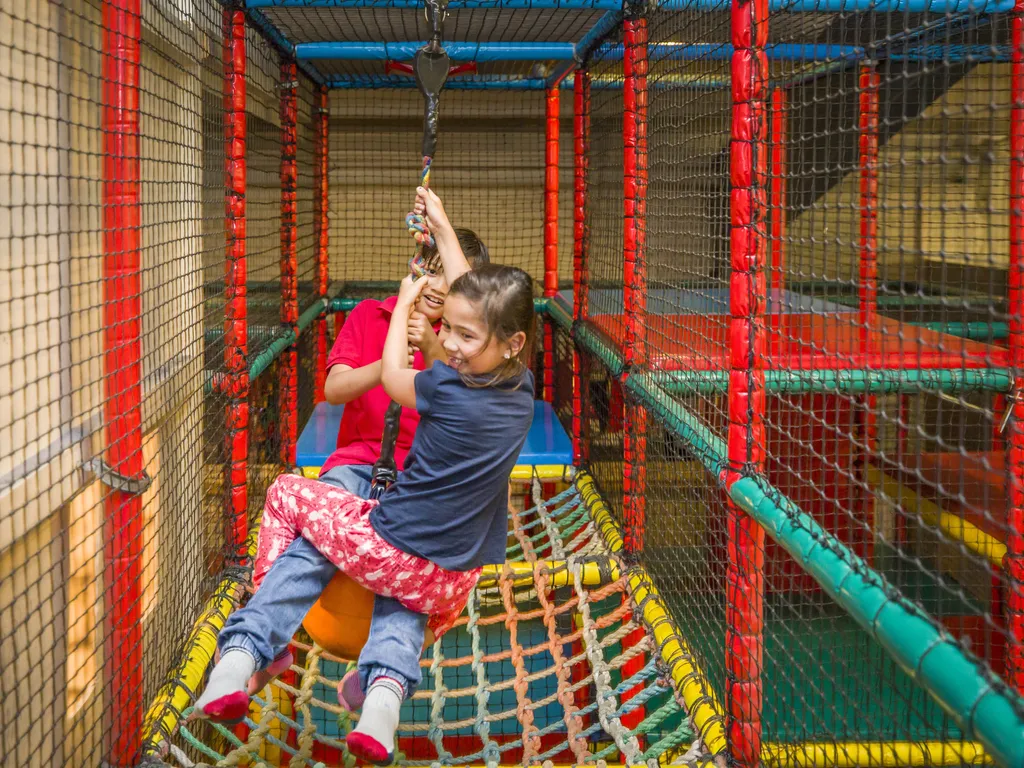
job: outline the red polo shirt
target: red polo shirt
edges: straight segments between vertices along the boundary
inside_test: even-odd
[[[359,464],[372,466],[380,456],[385,414],[391,401],[382,386],[378,385],[345,405],[335,450],[322,467],[321,475],[335,466]],[[397,295],[383,301],[369,300],[361,301],[349,314],[334,344],[326,364],[328,373],[332,366],[341,364],[356,368],[380,361]],[[415,409],[402,408],[395,454],[397,470],[402,471],[420,418]],[[421,352],[417,350],[414,359],[414,369],[423,370],[424,366]]]

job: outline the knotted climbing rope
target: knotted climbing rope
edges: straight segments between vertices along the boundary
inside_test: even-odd
[[[429,42],[415,54],[412,70],[425,102],[422,150],[423,163],[419,186],[429,187],[432,160],[436,150],[438,127],[438,110],[440,94],[448,75],[450,64],[449,58],[441,44],[444,9],[441,0],[427,0],[426,6],[428,21],[433,25],[433,34]],[[397,469],[394,457],[402,406],[392,400],[386,412],[380,457],[374,465],[371,476],[371,498],[379,498],[397,478]],[[423,257],[424,250],[435,246],[424,215],[411,213],[406,216],[406,226],[418,244],[415,253],[408,266],[416,279],[425,275],[426,267]]]
[[[417,279],[425,274],[426,268],[423,258],[424,251],[433,248],[435,244],[427,224],[425,216],[411,212],[406,217],[407,229],[414,239],[417,245],[414,255],[409,264],[410,270]],[[420,182],[420,187],[429,188],[430,176],[432,160],[432,156],[424,156]]]

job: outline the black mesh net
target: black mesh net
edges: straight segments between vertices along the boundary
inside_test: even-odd
[[[440,102],[440,137],[430,179],[456,225],[476,230],[496,262],[523,267],[550,290],[532,362],[539,390],[578,447],[576,485],[558,466],[521,469],[512,484],[508,567],[474,594],[468,620],[428,657],[425,688],[404,709],[400,745],[407,762],[690,761],[729,754],[738,766],[952,765],[1020,762],[1021,683],[1021,424],[1018,326],[1021,321],[1012,244],[1024,226],[1011,207],[1012,176],[1024,173],[1010,143],[1024,137],[1011,63],[1011,18],[1005,5],[925,14],[920,2],[840,13],[776,7],[673,2],[618,9],[601,2],[531,8],[453,2],[444,23],[446,43],[577,43],[597,26],[607,32],[586,55],[588,136],[575,135],[572,90],[559,88],[558,153],[551,152],[545,80],[571,63],[489,55],[453,74]],[[302,59],[290,75],[294,45],[404,43],[428,36],[423,10],[398,2],[227,9],[213,2],[16,0],[0,9],[0,301],[0,595],[0,727],[6,759],[17,765],[135,765],[142,744],[183,767],[205,760],[344,763],[333,686],[346,667],[304,646],[269,707],[238,731],[178,727],[204,672],[215,629],[243,596],[245,542],[271,481],[286,470],[320,393],[322,292],[318,210],[327,206],[332,313],[393,292],[415,248],[404,223],[420,178],[423,104],[403,59]],[[318,199],[319,87],[331,86],[326,199]],[[551,585],[539,561],[575,557],[593,569],[589,583]],[[574,229],[574,142],[580,138],[588,171],[581,227]],[[573,254],[580,249],[585,315],[573,324]],[[999,712],[954,700],[959,691],[991,689]],[[766,57],[733,49],[746,30]]]
[[[1008,673],[1007,599],[1014,588],[1002,558],[1013,538],[1007,516],[1012,419],[1006,419],[1006,293],[1009,246],[1009,19],[998,15],[895,13],[772,13],[767,20],[767,69],[751,73],[763,90],[764,124],[729,149],[740,68],[732,60],[733,18],[728,9],[682,12],[662,7],[645,16],[648,30],[646,280],[631,285],[647,302],[637,316],[629,312],[628,232],[623,233],[623,104],[622,49],[602,49],[590,64],[588,315],[575,332],[596,367],[583,382],[585,455],[611,506],[620,498],[624,525],[635,502],[621,478],[629,472],[631,400],[648,409],[642,495],[646,535],[639,556],[684,625],[701,627],[692,649],[733,719],[757,729],[764,762],[783,765],[808,744],[835,743],[832,761],[863,759],[882,744],[905,757],[912,743],[973,739],[820,585],[813,552],[795,558],[769,537],[751,561],[735,566],[748,582],[731,576],[739,533],[727,526],[726,470],[733,437],[756,442],[739,470],[785,508],[794,526],[817,525],[835,537],[845,562],[874,569],[871,576],[929,614],[932,627],[951,634],[984,680]],[[752,284],[737,278],[736,254],[743,158],[752,170],[758,262]],[[646,329],[647,367],[628,371],[624,406],[618,381],[632,322]],[[731,399],[730,367],[745,384],[767,387],[765,403]],[[729,607],[763,617],[763,628],[728,626]],[[754,700],[737,697],[737,668],[759,680]],[[749,335],[757,340],[750,358],[736,356]],[[968,759],[960,746],[935,761]],[[599,90],[609,78],[616,82],[610,95]],[[763,417],[764,437],[749,424]]]
[[[543,247],[544,243],[545,105],[544,92],[521,92],[449,90],[441,96],[439,112],[440,135],[429,182],[440,196],[454,225],[474,230],[488,247],[494,262],[522,267],[534,276],[540,293],[544,271]],[[406,273],[416,245],[405,228],[405,216],[411,209],[422,168],[423,96],[416,90],[393,88],[372,90],[340,89],[331,94],[331,250],[346,257],[331,259],[331,277],[346,283],[346,296],[368,291],[385,295]],[[560,242],[571,243],[571,194],[560,195]],[[565,168],[570,169],[571,146],[560,146]],[[571,99],[561,99],[566,123],[572,108]],[[571,280],[570,265],[562,264],[561,279]],[[568,172],[564,173],[564,186],[570,190]]]

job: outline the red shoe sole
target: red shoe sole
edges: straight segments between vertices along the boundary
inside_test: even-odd
[[[249,696],[245,692],[237,691],[210,702],[203,710],[203,714],[209,719],[226,725],[235,725],[241,722],[248,713],[250,704]]]
[[[365,734],[357,732],[350,732],[346,738],[346,745],[350,753],[358,759],[383,767],[392,765],[395,755],[386,751],[384,747],[375,739]]]

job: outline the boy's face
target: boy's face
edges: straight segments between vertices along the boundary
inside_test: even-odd
[[[417,300],[416,309],[427,318],[428,322],[434,324],[440,320],[443,314],[445,301],[449,287],[447,282],[439,266],[428,266],[426,273],[418,279],[427,281],[427,285],[423,292]]]

